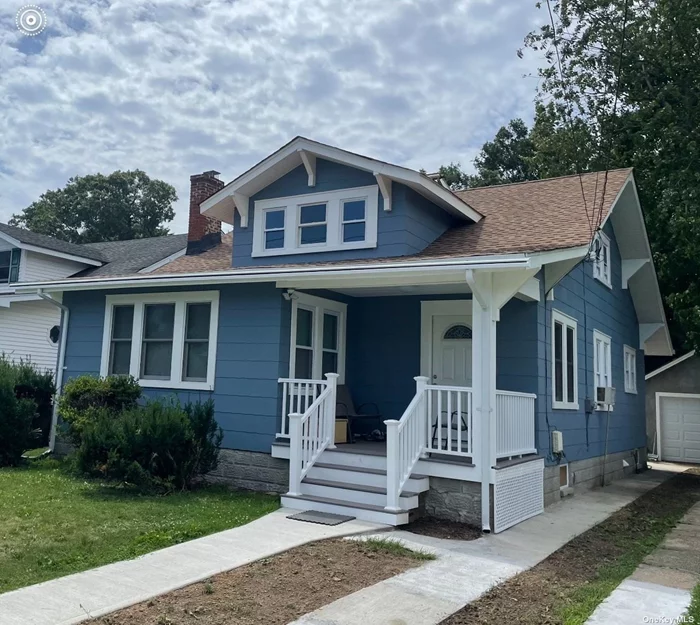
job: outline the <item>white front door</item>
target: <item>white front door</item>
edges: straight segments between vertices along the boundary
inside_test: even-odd
[[[461,315],[455,315],[433,314],[432,319],[432,363],[430,376],[432,384],[452,386],[465,386],[470,387],[472,383],[472,340],[471,319]]]

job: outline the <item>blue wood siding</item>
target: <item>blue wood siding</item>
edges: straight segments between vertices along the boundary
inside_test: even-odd
[[[555,297],[553,301],[541,301],[537,307],[537,350],[539,378],[537,408],[537,447],[550,464],[556,461],[550,457],[551,430],[563,431],[566,461],[574,461],[604,455],[607,412],[602,411],[585,412],[585,399],[593,397],[594,386],[593,333],[595,329],[611,337],[612,384],[616,389],[616,405],[610,415],[608,453],[615,453],[646,445],[644,402],[645,393],[643,352],[639,348],[639,329],[637,317],[629,291],[621,288],[621,258],[612,229],[608,223],[604,230],[611,241],[612,289],[593,278],[592,263],[579,264],[554,289]],[[579,410],[552,409],[552,381],[551,312],[553,308],[577,320]],[[637,394],[626,393],[624,389],[624,344],[637,349]]]
[[[217,419],[224,432],[223,447],[268,452],[279,426],[280,402],[280,386],[276,380],[287,375],[289,355],[289,304],[281,296],[281,292],[271,284],[221,286],[215,388],[213,393],[194,391],[174,391],[147,389],[144,394],[149,397],[175,395],[183,402],[205,399],[211,395],[215,402]],[[72,309],[67,341],[66,364],[66,377],[71,378],[83,374],[99,375],[106,293],[101,291],[66,292],[64,302]],[[179,290],[213,290],[208,288],[184,288]]]
[[[316,187],[309,187],[306,169],[301,165],[272,183],[250,198],[250,211],[248,228],[240,227],[240,217],[236,211],[234,218],[234,240],[232,264],[237,267],[250,266],[266,266],[279,264],[378,258],[414,254],[422,250],[455,223],[455,219],[446,212],[406,186],[396,183],[392,184],[392,212],[383,211],[383,198],[379,193],[377,247],[368,249],[298,254],[270,257],[252,257],[255,201],[297,195],[334,191],[347,188],[376,185],[376,180],[372,173],[318,158]]]

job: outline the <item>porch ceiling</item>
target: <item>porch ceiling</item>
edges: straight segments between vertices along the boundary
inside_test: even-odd
[[[338,293],[354,297],[376,297],[395,296],[418,295],[433,295],[470,294],[471,290],[465,282],[460,284],[418,285],[394,286],[333,288],[332,290]]]

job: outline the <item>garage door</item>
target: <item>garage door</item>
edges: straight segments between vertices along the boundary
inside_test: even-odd
[[[661,456],[663,460],[696,463],[700,463],[700,397],[664,397],[659,397],[661,441]]]

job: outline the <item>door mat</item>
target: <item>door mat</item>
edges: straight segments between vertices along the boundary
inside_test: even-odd
[[[356,517],[309,510],[291,515],[286,518],[290,519],[325,525],[332,526],[338,525],[348,521],[354,520]]]

